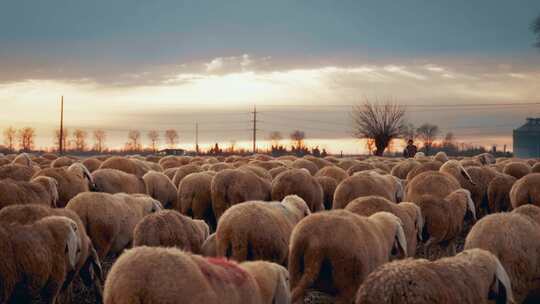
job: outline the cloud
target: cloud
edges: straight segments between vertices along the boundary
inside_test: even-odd
[[[244,54],[240,56],[221,57],[217,57],[208,62],[204,64],[206,72],[211,73],[221,74],[226,73],[231,73],[240,71],[244,71],[251,67],[256,63],[254,59],[248,54]]]

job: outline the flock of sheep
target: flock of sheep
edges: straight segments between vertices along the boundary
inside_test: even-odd
[[[34,155],[0,155],[0,303],[24,303],[38,299],[46,303],[73,303],[76,286],[92,291],[93,302],[110,304],[147,303],[239,303],[244,304],[323,303],[522,303],[540,296],[540,179],[540,161],[521,159],[496,159],[488,153],[471,158],[449,159],[443,152],[431,157],[418,153],[414,159],[382,158],[284,157],[274,158],[265,155],[218,157],[99,156],[85,159],[51,154]],[[105,267],[107,259],[114,259],[113,267]]]

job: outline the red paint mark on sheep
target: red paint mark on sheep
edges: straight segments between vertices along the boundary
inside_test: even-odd
[[[247,279],[248,275],[246,271],[239,267],[237,263],[223,258],[206,258],[206,263],[202,263],[199,267],[205,276],[210,279],[216,279],[224,282],[229,283],[236,285],[240,285],[244,283]]]

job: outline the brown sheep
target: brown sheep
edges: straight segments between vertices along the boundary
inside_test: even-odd
[[[183,214],[191,217],[195,219],[200,219],[205,221],[210,226],[212,230],[215,230],[217,223],[212,209],[211,186],[213,176],[204,171],[187,175],[182,181],[179,186],[177,194],[177,203],[170,208],[178,211]]]
[[[358,198],[350,202],[345,209],[356,214],[367,217],[378,212],[384,211],[392,213],[400,219],[402,223],[407,242],[407,252],[409,257],[414,257],[416,251],[417,239],[422,237],[424,219],[422,215],[420,207],[412,203],[404,202],[397,204],[379,196],[368,196]]]
[[[356,198],[364,196],[377,195],[385,198],[397,203],[403,198],[403,186],[400,179],[394,176],[387,174],[383,175],[373,171],[363,171],[357,173],[341,182],[336,189],[334,196],[333,209],[341,209],[346,207],[348,203]]]
[[[33,168],[24,165],[16,164],[9,164],[0,166],[0,180],[9,178],[14,180],[23,181],[30,181],[32,177],[36,172]]]
[[[319,170],[327,166],[333,166],[333,163],[330,162],[322,158],[317,157],[310,155],[305,155],[303,158],[312,162],[315,164],[316,164],[319,169]]]
[[[149,171],[143,176],[143,180],[146,187],[146,191],[145,193],[159,201],[163,207],[169,209],[173,207],[178,205],[177,200],[177,188],[166,175],[160,172],[153,171]]]
[[[117,193],[147,193],[146,185],[142,177],[137,177],[136,175],[127,173],[123,171],[115,169],[98,169],[91,174],[95,183],[95,190],[99,192],[103,192],[112,194]]]
[[[360,162],[356,161],[356,163],[349,167],[348,166],[347,173],[350,177],[351,176],[358,172],[373,170],[377,169],[376,168],[374,165],[366,162]]]
[[[245,262],[238,265],[253,276],[257,282],[262,299],[262,303],[267,304],[276,304],[281,303],[286,304],[290,304],[289,277],[288,270],[282,266],[277,264],[264,261],[253,261],[249,262]]]
[[[512,207],[512,208],[516,208],[522,205],[529,204],[540,206],[540,173],[531,173],[517,180],[513,185],[510,191],[509,195]]]
[[[492,179],[488,186],[487,194],[488,198],[488,213],[492,213],[508,211],[513,210],[510,202],[510,196],[509,194],[513,185],[517,180],[515,177],[505,174],[499,174],[494,178]]]
[[[204,242],[201,247],[201,254],[206,257],[217,257],[217,250],[216,237],[216,233],[211,233],[208,237]]]
[[[88,158],[83,161],[82,162],[82,163],[88,170],[91,173],[97,170],[100,166],[102,162],[99,159],[95,158]]]
[[[440,167],[439,172],[446,174],[455,178],[460,184],[464,188],[470,184],[474,185],[477,183],[472,178],[469,173],[467,169],[456,160],[449,160]]]
[[[400,162],[395,166],[393,167],[391,171],[391,175],[395,176],[401,179],[407,179],[407,174],[414,169],[422,165],[421,163],[413,159],[407,159],[405,160]]]
[[[27,153],[22,153],[15,156],[12,161],[12,164],[18,164],[23,165],[29,167],[33,167],[35,164]],[[9,157],[9,156],[10,155],[6,156]]]
[[[211,188],[212,208],[217,221],[225,211],[233,205],[243,202],[253,200],[257,200],[268,201],[270,198],[271,184],[266,180],[259,177],[254,173],[249,170],[233,169],[226,169],[217,173],[212,179]]]
[[[295,195],[291,195],[284,198],[282,202],[264,202],[250,201],[235,205],[225,211],[218,224],[216,235],[217,255],[240,262],[250,260],[265,260],[285,265],[288,254],[289,238],[293,228],[301,219],[310,214],[309,209],[305,201]]]
[[[421,163],[420,166],[417,166],[407,173],[406,179],[409,181],[413,179],[413,178],[421,173],[428,171],[439,171],[440,167],[444,164],[438,161],[426,161],[428,162]]]
[[[53,168],[68,167],[77,162],[77,160],[73,158],[65,156],[62,156],[57,158],[51,162],[50,167]]]
[[[462,231],[467,212],[471,212],[473,223],[476,219],[475,206],[470,196],[470,192],[465,189],[458,189],[448,195],[444,198],[437,197],[429,194],[421,196],[415,203],[420,206],[425,222],[424,228],[422,232],[422,238],[426,242],[424,246],[426,255],[431,259],[437,258],[440,254],[445,255],[455,255],[456,249],[456,239]],[[433,254],[432,250],[437,246],[443,250]]]
[[[329,210],[332,209],[335,191],[338,185],[338,182],[333,178],[325,176],[316,176],[315,178],[317,182],[321,185],[323,192],[323,202],[325,210]]]
[[[460,189],[461,186],[457,180],[452,176],[436,171],[428,171],[419,174],[407,183],[404,200],[411,202],[415,202],[419,200],[421,196],[428,194],[439,198],[443,198],[456,190]]]
[[[269,170],[269,173],[272,177],[272,179],[276,178],[279,174],[285,171],[289,170],[289,168],[288,168],[284,166],[275,168]]]
[[[285,165],[281,162],[277,161],[266,161],[254,160],[247,163],[250,165],[258,166],[266,170],[270,171],[271,169],[283,167]]]
[[[243,267],[234,262],[215,258],[206,258],[184,252],[174,248],[138,247],[124,253],[113,266],[106,281],[104,293],[104,304],[123,304],[148,302],[153,303],[182,303],[186,304],[215,303],[231,304],[238,303],[260,304],[283,303],[289,303],[286,281],[285,270],[272,263],[256,262],[260,265],[249,264]],[[278,277],[279,283],[271,282],[267,276]],[[275,269],[280,269],[277,276]],[[269,283],[270,286],[259,285]]]
[[[316,289],[335,296],[335,303],[351,303],[359,287],[370,272],[380,265],[390,260],[392,250],[397,245],[402,254],[406,255],[407,246],[401,222],[396,216],[387,212],[380,212],[368,217],[360,216],[345,210],[334,210],[313,214],[305,218],[297,224],[291,235],[288,267],[290,272],[290,285],[292,292],[292,302],[297,303],[304,298],[307,289]],[[342,238],[336,236],[346,236],[346,241]]]
[[[504,166],[503,173],[510,175],[516,178],[517,179],[519,179],[532,172],[531,167],[528,163],[522,162],[509,162]]]
[[[138,177],[142,177],[145,173],[149,171],[149,168],[141,163],[129,158],[117,156],[113,156],[102,162],[99,168],[102,169],[116,169],[131,174],[135,175]]]
[[[272,200],[277,201],[283,200],[286,196],[294,194],[302,198],[308,205],[311,211],[315,212],[324,210],[323,194],[324,195],[322,187],[312,175],[305,169],[290,169],[290,170],[283,172],[276,177],[272,182],[271,189],[272,187],[271,194]]]
[[[43,169],[35,174],[33,178],[40,176],[46,176],[54,178],[58,184],[58,196],[57,207],[64,207],[68,202],[72,198],[79,193],[94,190],[95,186],[93,177],[83,165],[79,163],[75,163],[67,168],[63,167],[59,168],[49,168]]]
[[[349,177],[349,176],[346,171],[336,166],[326,166],[318,171],[315,175],[316,177],[320,177],[324,176],[334,178],[338,183],[338,184],[345,179]]]
[[[257,176],[270,182],[272,181],[272,177],[267,170],[261,167],[256,166],[252,165],[245,165],[238,167],[238,169],[246,171],[249,171],[257,175]]]
[[[442,163],[444,163],[449,160],[448,156],[444,151],[440,151],[436,153],[436,154],[433,158],[433,159]]]
[[[468,181],[461,185],[465,189],[469,190],[476,207],[476,211],[479,217],[481,217],[487,213],[488,203],[488,189],[489,185],[494,178],[500,174],[496,171],[489,167],[485,166],[479,167],[471,167],[467,168],[467,171],[474,182],[474,184]]]
[[[209,228],[207,224],[200,220],[194,220],[173,210],[164,210],[145,216],[135,227],[133,233],[133,246],[176,247],[183,250],[199,254],[203,243],[207,238],[209,234]]]
[[[540,276],[540,269],[537,262],[540,261],[540,243],[534,240],[540,239],[540,208],[532,205],[525,205],[517,208],[511,212],[491,214],[478,221],[472,228],[466,238],[464,249],[480,248],[489,251],[499,258],[500,261],[510,278],[515,299],[515,303],[522,303],[529,297],[530,303],[538,303],[539,298],[536,298],[540,289],[536,279]]]
[[[34,178],[31,182],[21,181],[15,181],[10,179],[0,180],[0,209],[10,205],[33,204],[39,204],[52,207],[56,207],[58,199],[58,186],[56,180],[49,177],[42,176]]]
[[[64,208],[52,208],[40,205],[15,205],[4,208],[0,212],[0,223],[15,223],[23,225],[28,225],[47,217],[54,216],[64,216],[71,219],[77,224],[79,236],[81,240],[81,249],[78,261],[74,270],[68,273],[63,289],[65,289],[78,273],[86,286],[93,286],[95,295],[97,299],[101,299],[102,295],[102,287],[104,282],[100,260],[87,234],[84,226],[78,215],[72,211]]]
[[[200,172],[203,171],[201,167],[197,165],[193,164],[187,164],[177,168],[172,180],[173,184],[178,188],[179,185],[183,178],[192,173]]]
[[[291,167],[297,169],[303,169],[301,168],[307,169],[310,173],[311,175],[315,175],[319,169],[319,167],[314,163],[313,162],[306,159],[296,159],[291,165]]]
[[[336,166],[338,166],[343,169],[346,170],[357,164],[361,163],[360,161],[353,159],[340,159]],[[374,167],[373,167],[369,169],[374,169]],[[350,172],[349,175],[351,175]]]
[[[2,263],[0,267],[0,280],[2,284],[0,294],[0,302],[5,303],[11,302],[15,303],[26,302],[35,294],[40,294],[46,303],[55,303],[61,288],[65,282],[67,273],[75,268],[81,250],[81,240],[77,231],[77,224],[67,217],[51,216],[37,221],[30,225],[0,225],[0,241],[2,250],[0,256]]]
[[[433,262],[424,259],[395,261],[384,265],[370,274],[359,289],[355,304],[389,304],[393,303],[414,304],[447,303],[490,303],[494,301],[498,303],[514,303],[512,288],[509,276],[497,257],[488,251],[479,249],[473,249],[462,252],[456,256],[444,258]]]
[[[73,211],[80,217],[93,244],[101,260],[110,253],[118,254],[132,243],[133,231],[136,225],[144,216],[162,209],[161,204],[147,195],[118,193],[114,194],[90,192],[86,192],[78,195],[69,202],[66,208]]]

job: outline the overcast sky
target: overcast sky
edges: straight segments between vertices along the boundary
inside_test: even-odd
[[[32,125],[38,130],[38,146],[51,145],[53,130],[56,126],[59,95],[66,97],[66,124],[68,128],[103,129],[110,131],[108,146],[120,146],[125,140],[127,130],[136,128],[142,130],[175,128],[180,131],[183,144],[187,147],[193,143],[194,122],[200,121],[201,142],[242,143],[250,139],[249,112],[256,103],[261,111],[259,137],[264,139],[271,130],[279,130],[285,135],[294,129],[305,130],[308,137],[334,151],[360,152],[362,148],[351,139],[350,105],[365,99],[390,98],[408,106],[408,119],[416,125],[426,122],[438,123],[444,132],[452,131],[463,140],[479,144],[511,144],[511,130],[521,124],[526,116],[540,116],[540,52],[532,46],[535,38],[529,26],[540,12],[540,0],[502,1],[487,0],[467,1],[231,1],[55,1],[5,0],[0,11],[0,113],[0,127]],[[479,103],[502,104],[498,106],[471,106]],[[418,105],[439,105],[425,108]]]

